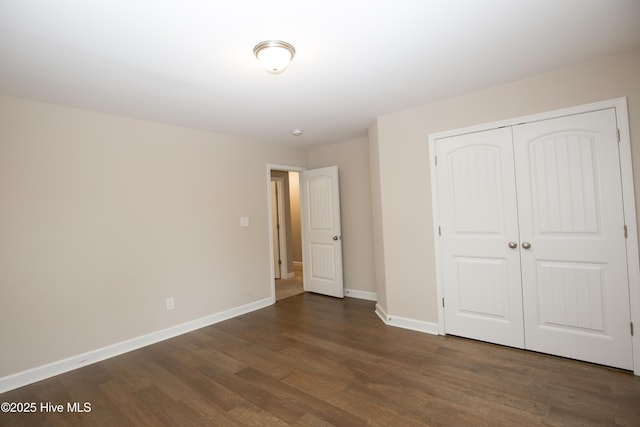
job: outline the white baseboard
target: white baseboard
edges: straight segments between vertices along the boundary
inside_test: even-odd
[[[378,316],[386,325],[417,331],[434,335],[438,335],[438,324],[434,323],[416,320],[397,316],[389,315],[384,311],[380,305],[376,304],[375,312]]]
[[[361,291],[359,290],[345,288],[344,293],[345,297],[349,297],[366,300],[371,301],[377,301],[377,294],[374,292]]]
[[[301,267],[303,266],[303,262],[301,261],[293,261],[293,265],[295,266],[299,266]]]
[[[295,272],[289,272],[285,274],[282,277],[282,279],[287,279],[294,278],[295,276]]]
[[[383,321],[383,323],[387,324],[387,315],[383,308],[378,304],[376,304],[375,308],[375,312],[378,317]]]
[[[272,296],[264,299],[217,313],[178,325],[108,346],[31,369],[0,378],[0,393],[11,390],[57,375],[95,363],[113,357],[192,331],[235,317],[272,305],[275,301]]]

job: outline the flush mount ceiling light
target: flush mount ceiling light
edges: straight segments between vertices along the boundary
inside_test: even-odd
[[[272,40],[268,40],[257,44],[254,48],[253,51],[259,63],[269,72],[275,74],[283,72],[287,67],[295,55],[295,48],[290,44],[283,41]]]

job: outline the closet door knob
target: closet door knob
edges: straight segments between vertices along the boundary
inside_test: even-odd
[[[522,245],[523,248],[528,250],[529,249],[531,248],[531,244],[528,242],[523,242]]]
[[[516,242],[510,241],[508,244],[509,248],[514,249],[518,247],[516,246],[518,246]]]

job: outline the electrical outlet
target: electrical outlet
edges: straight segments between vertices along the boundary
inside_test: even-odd
[[[166,299],[166,309],[167,311],[175,309],[174,308],[174,299],[171,297]]]

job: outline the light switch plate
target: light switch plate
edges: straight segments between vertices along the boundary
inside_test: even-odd
[[[240,220],[240,226],[243,227],[249,227],[249,217],[241,217]]]

